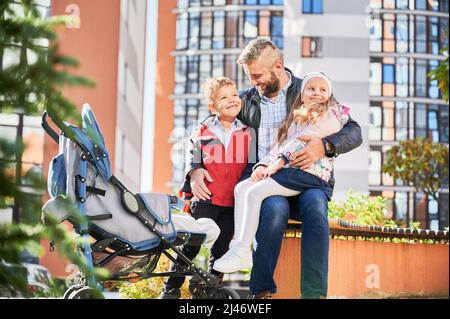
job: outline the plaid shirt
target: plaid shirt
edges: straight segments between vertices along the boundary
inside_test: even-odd
[[[265,157],[269,154],[271,145],[275,140],[278,130],[285,119],[287,115],[286,98],[287,90],[291,84],[291,76],[289,72],[286,72],[290,78],[287,84],[280,92],[275,101],[264,96],[261,96],[260,106],[261,110],[261,120],[258,135],[258,158],[261,159]]]

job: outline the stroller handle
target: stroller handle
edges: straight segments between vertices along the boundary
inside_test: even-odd
[[[59,135],[52,129],[48,123],[47,118],[48,115],[46,111],[45,111],[42,116],[42,121],[41,125],[47,134],[58,144],[59,144]]]

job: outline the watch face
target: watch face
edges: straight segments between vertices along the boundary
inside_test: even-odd
[[[332,151],[332,147],[330,143],[328,141],[325,145],[326,152],[328,153]]]

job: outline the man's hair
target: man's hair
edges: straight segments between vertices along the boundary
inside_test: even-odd
[[[237,64],[248,64],[254,61],[260,57],[267,48],[271,48],[270,57],[272,58],[270,62],[275,62],[276,58],[283,60],[283,55],[281,51],[272,41],[267,38],[263,37],[257,37],[257,38],[249,42],[240,55],[237,60]]]
[[[235,83],[230,79],[226,77],[214,77],[216,78],[211,78],[206,81],[202,86],[203,91],[208,101],[208,103],[213,101],[215,95],[219,89],[226,85],[231,85],[235,86]]]

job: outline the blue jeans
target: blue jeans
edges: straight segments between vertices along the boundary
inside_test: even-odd
[[[256,249],[253,254],[253,267],[250,282],[250,290],[252,294],[264,291],[276,292],[276,285],[273,277],[280,251],[283,236],[289,218],[302,221],[301,258],[301,290],[302,298],[317,298],[327,295],[328,281],[329,230],[328,217],[328,198],[324,190],[314,189],[307,189],[298,196],[290,198],[279,196],[273,196],[264,200],[261,208],[259,225],[256,237]]]

